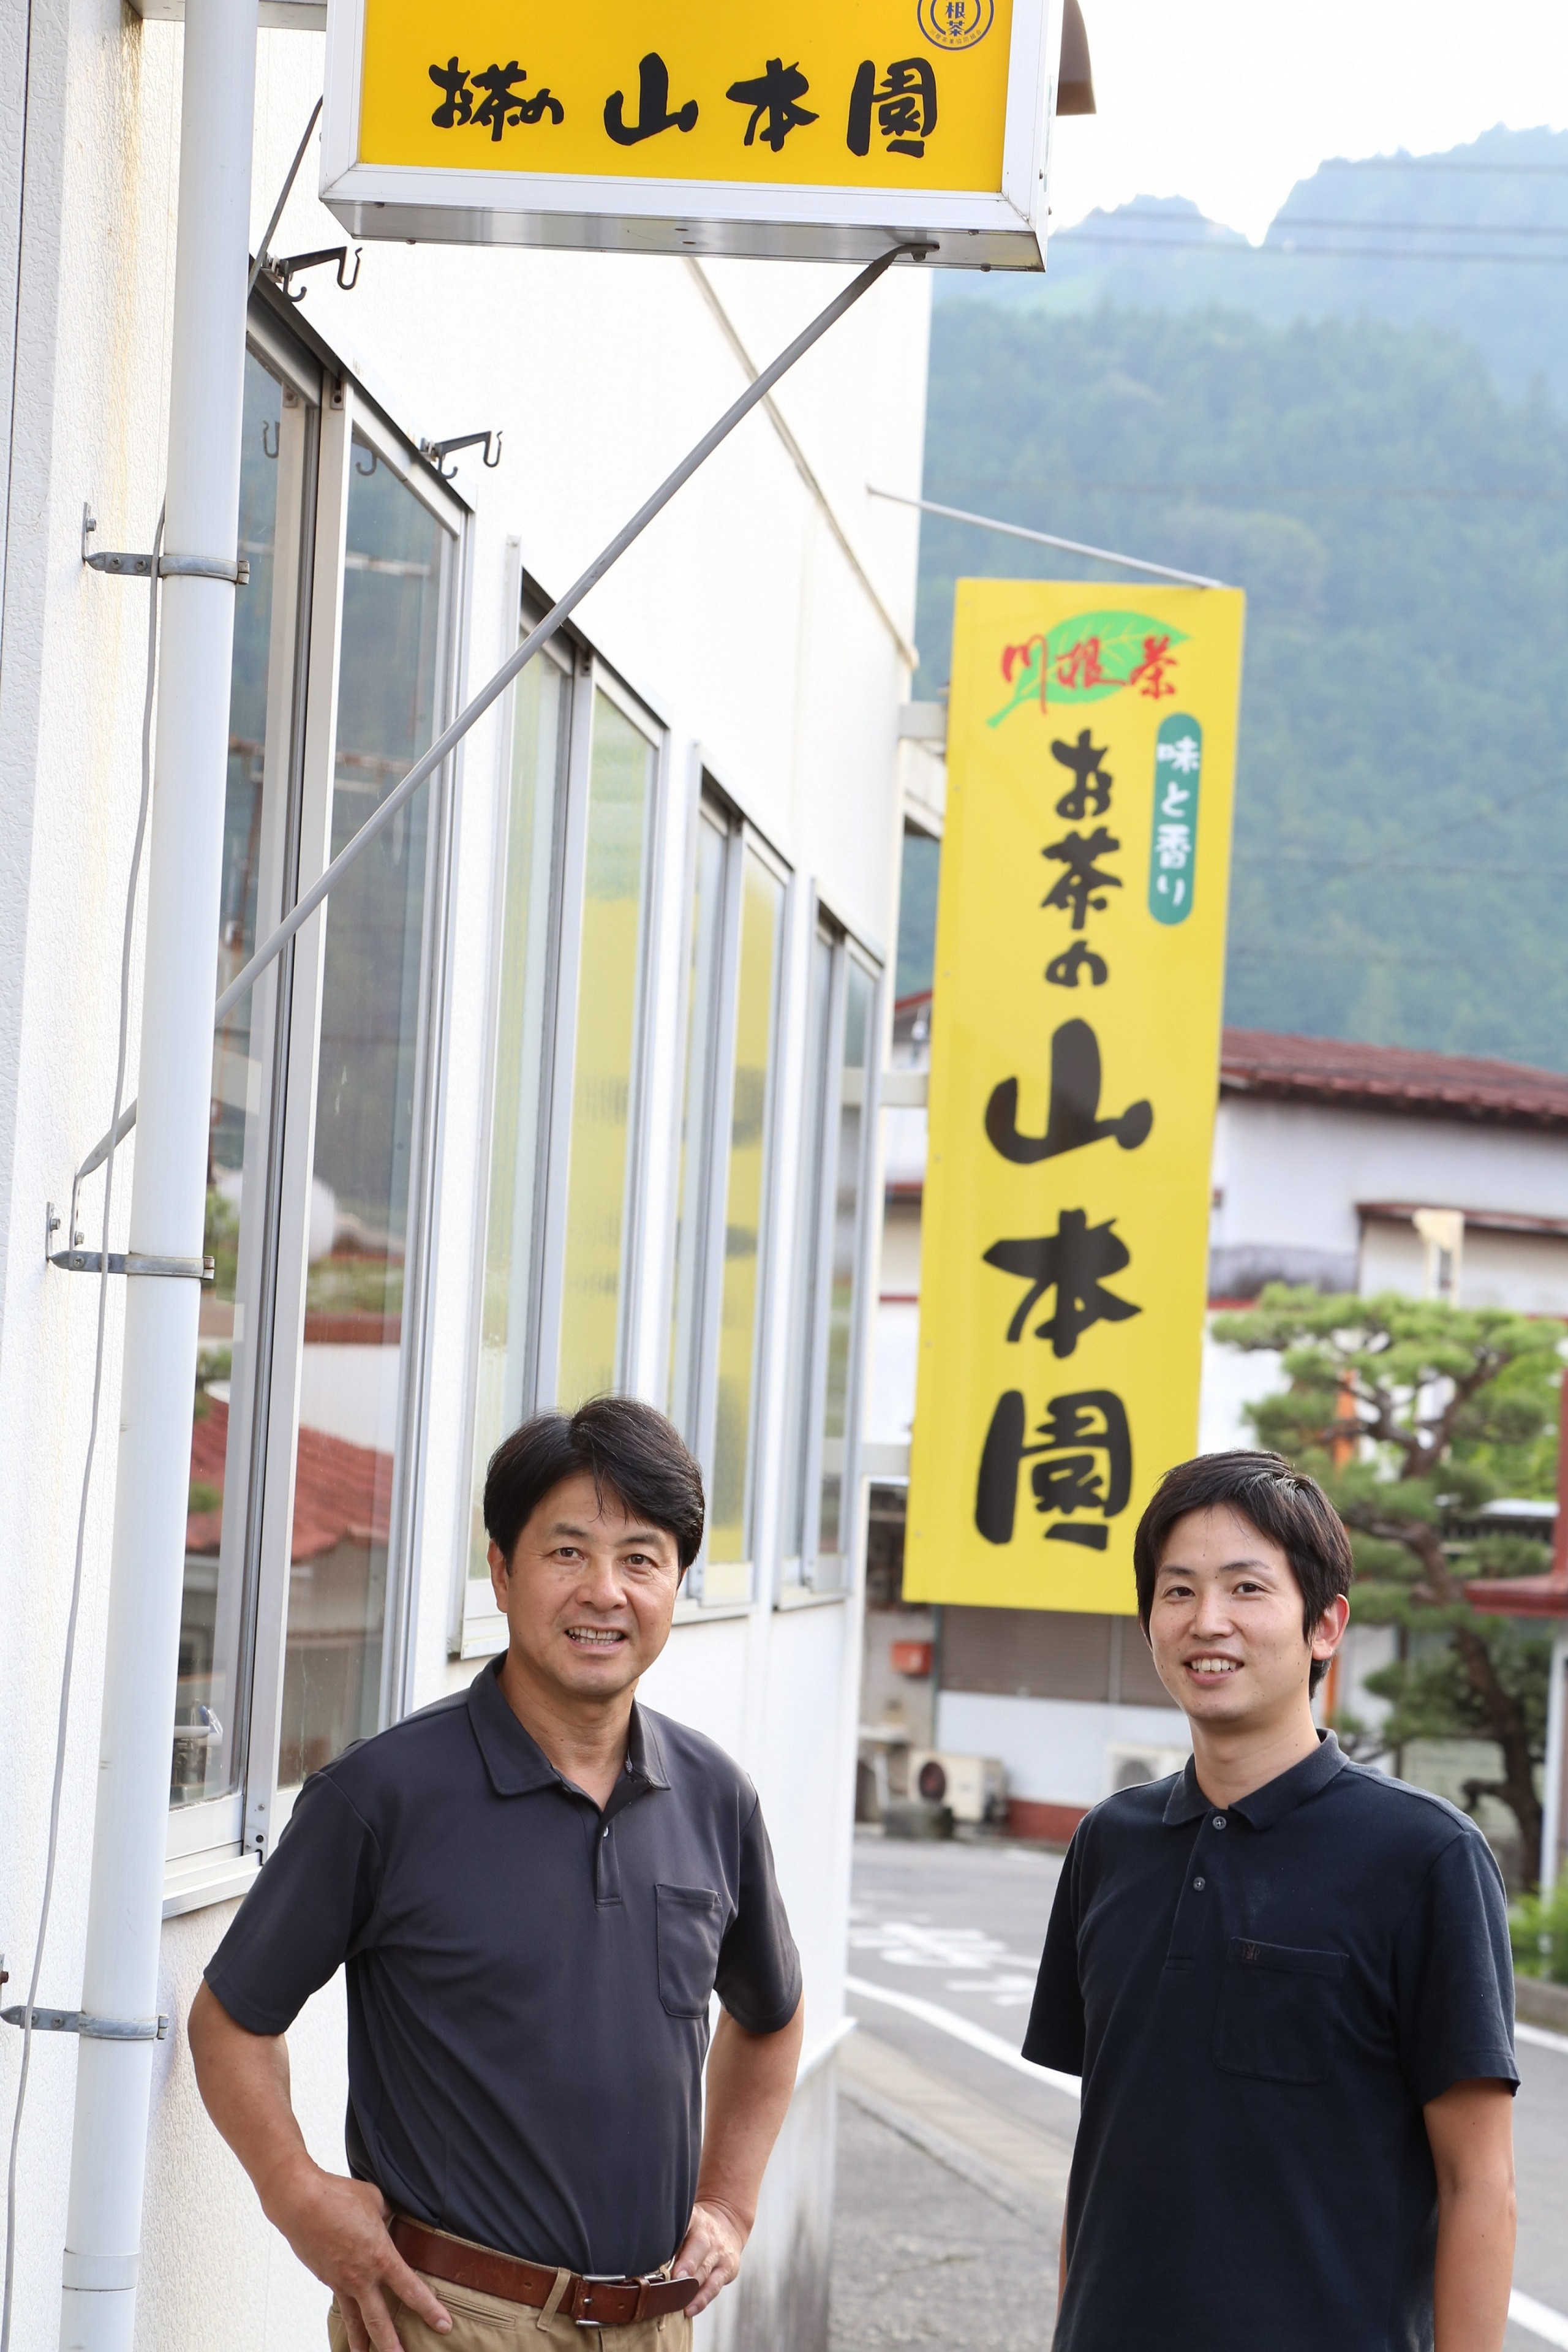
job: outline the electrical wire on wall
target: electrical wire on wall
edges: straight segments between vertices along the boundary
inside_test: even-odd
[[[18,2158],[31,2061],[34,2023],[55,1881],[75,1654],[83,1580],[89,1505],[100,1429],[106,1345],[110,1244],[118,1143],[112,1140],[106,1160],[100,1263],[99,1273],[94,1364],[87,1444],[79,1493],[74,1562],[62,1662],[43,1891],[22,2032],[22,2054],[10,2141],[6,2179],[5,2282],[0,2292],[0,2352],[10,2352],[15,2268]],[[154,535],[150,581],[145,694],[142,723],[140,801],[126,895],[122,931],[111,1139],[118,1126],[124,1099],[128,1059],[132,961],[136,907],[151,799],[160,581],[158,566],[165,521],[161,509]]]

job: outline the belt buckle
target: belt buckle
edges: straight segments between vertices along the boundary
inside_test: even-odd
[[[595,2284],[625,2284],[633,2283],[626,2273],[580,2273],[579,2277],[582,2287],[591,2287]],[[599,2327],[608,2323],[590,2317],[581,2317],[574,2310],[573,2314],[574,2324],[583,2327]]]

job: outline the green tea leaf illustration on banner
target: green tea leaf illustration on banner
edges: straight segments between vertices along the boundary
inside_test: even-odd
[[[1026,702],[1037,699],[1043,713],[1051,705],[1094,702],[1128,688],[1155,701],[1173,697],[1174,646],[1185,642],[1185,634],[1142,614],[1121,610],[1105,610],[1076,615],[1021,643],[1004,647],[1000,664],[1004,679],[1014,688],[1011,699],[986,721],[994,729]]]

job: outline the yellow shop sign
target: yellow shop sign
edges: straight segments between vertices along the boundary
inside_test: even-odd
[[[321,196],[355,236],[861,259],[914,236],[931,240],[938,264],[1040,268],[1048,128],[1060,28],[1058,0],[610,0],[571,9],[529,0],[335,0],[330,18]]]
[[[929,1160],[923,1209],[920,1364],[903,1588],[910,1600],[1116,1613],[1132,1612],[1131,1531],[1160,1475],[1195,1450],[1243,618],[1239,592],[967,580],[957,590],[931,1043]]]

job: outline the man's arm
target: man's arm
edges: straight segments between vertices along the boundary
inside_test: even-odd
[[[1438,2213],[1434,2293],[1436,2352],[1500,2352],[1507,2323],[1516,2226],[1510,2084],[1493,2079],[1458,2082],[1426,2105],[1423,2112],[1437,2179]]]
[[[705,2126],[695,2202],[689,2227],[672,2269],[676,2277],[697,2277],[703,2284],[689,2309],[693,2315],[706,2307],[738,2273],[743,2249],[753,2224],[765,2165],[791,2102],[804,2032],[804,2000],[787,2025],[770,2034],[749,2033],[726,2011],[721,2014],[708,2061]]]
[[[400,2257],[384,2226],[388,2209],[374,2186],[326,2172],[311,2160],[291,2106],[288,2050],[284,2038],[255,2035],[236,2022],[204,1982],[191,2009],[187,2030],[199,2089],[209,2116],[248,2174],[268,2218],[287,2239],[297,2257],[337,2295],[353,2352],[402,2352],[386,2297],[395,2295],[439,2333],[450,2330],[451,2319],[431,2291]]]

